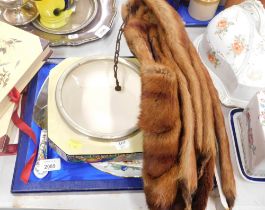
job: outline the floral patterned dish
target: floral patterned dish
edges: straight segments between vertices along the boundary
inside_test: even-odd
[[[265,87],[265,74],[263,69],[263,65],[265,57],[265,10],[259,1],[253,0],[248,0],[238,5],[236,5],[225,10],[218,14],[209,24],[205,33],[197,38],[195,42],[196,48],[204,64],[208,69],[218,91],[220,100],[224,105],[240,107],[244,108],[255,93]]]
[[[247,105],[248,101],[246,100],[240,100],[239,98],[231,96],[218,76],[212,72],[210,68],[205,64],[205,60],[202,59],[202,61],[206,67],[213,81],[215,87],[218,93],[221,103],[229,107],[244,107]],[[216,67],[220,65],[220,61],[216,56],[216,52],[210,51],[209,52],[207,59],[212,63],[214,67]],[[198,52],[198,47],[203,37],[203,35],[201,35],[195,39],[194,44]]]
[[[231,129],[233,143],[234,151],[236,155],[237,165],[240,173],[243,178],[248,181],[255,182],[265,182],[265,173],[259,172],[261,173],[254,173],[249,170],[247,164],[248,159],[247,157],[247,153],[244,149],[243,143],[245,139],[249,139],[249,135],[244,135],[245,131],[250,129],[242,129],[242,125],[240,121],[241,116],[242,117],[243,113],[243,109],[236,108],[238,109],[232,109],[229,115],[230,121],[230,131]],[[251,151],[255,152],[256,148],[256,147],[253,143],[253,141],[249,141],[250,145]]]
[[[142,175],[142,161],[121,162],[119,162],[107,161],[105,162],[91,163],[91,165],[99,170],[109,173],[116,176],[123,177],[141,177]]]

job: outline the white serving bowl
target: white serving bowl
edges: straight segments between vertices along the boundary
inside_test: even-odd
[[[255,94],[258,91],[265,88],[265,11],[261,3],[255,0],[247,0],[247,1],[224,10],[211,20],[204,34],[198,37],[195,42],[199,55],[204,64],[207,68],[211,76],[218,91],[220,100],[224,105],[240,107],[244,108]]]
[[[242,145],[242,162],[244,162],[246,173],[253,177],[261,177],[265,178],[265,90],[257,92],[250,102],[241,114],[237,117],[238,123],[238,127],[239,133],[238,138]]]

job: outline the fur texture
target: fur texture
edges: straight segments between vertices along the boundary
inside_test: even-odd
[[[200,60],[198,55],[187,35],[180,17],[164,0],[129,0],[127,4],[122,7],[122,17],[126,22],[124,32],[129,48],[138,59],[141,65],[142,92],[141,107],[141,113],[139,119],[139,125],[144,133],[144,164],[143,171],[144,187],[147,204],[151,210],[161,210],[186,209],[202,210],[206,208],[208,197],[213,185],[214,170],[216,153],[216,137],[220,153],[219,158],[220,162],[222,182],[222,187],[228,203],[232,208],[235,198],[235,185],[230,157],[228,140],[226,134],[222,112],[217,93],[207,71]]]

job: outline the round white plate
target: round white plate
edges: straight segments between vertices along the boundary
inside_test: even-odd
[[[103,139],[119,140],[126,137],[134,132],[138,129],[137,124],[140,111],[140,105],[141,85],[140,78],[137,66],[123,59],[119,60],[118,78],[122,89],[121,91],[115,91],[115,80],[113,74],[113,65],[114,63],[112,58],[86,58],[79,61],[65,70],[58,81],[56,89],[56,103],[60,113],[69,126],[81,133],[88,136]]]

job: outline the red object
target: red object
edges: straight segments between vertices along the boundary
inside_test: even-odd
[[[0,138],[0,156],[13,155],[15,155],[17,152],[17,144],[9,144],[9,140],[10,140],[8,136],[6,135],[1,137]]]
[[[14,124],[23,132],[31,138],[35,146],[33,153],[23,169],[21,175],[21,180],[26,184],[27,184],[31,173],[34,162],[35,159],[37,154],[36,141],[36,136],[34,132],[18,115],[18,108],[20,99],[20,95],[19,91],[15,88],[13,88],[8,95],[10,98],[10,100],[16,104],[16,106],[15,110],[12,115],[12,118],[11,118]]]

